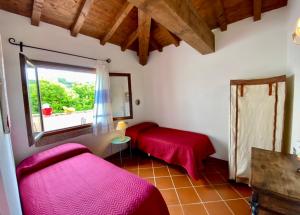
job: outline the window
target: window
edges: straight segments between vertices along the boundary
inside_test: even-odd
[[[30,146],[34,144],[43,145],[63,140],[91,132],[91,125],[93,118],[94,99],[96,75],[94,68],[90,68],[54,63],[30,60],[25,55],[20,54],[22,88],[23,92],[25,114],[29,144]],[[131,76],[127,73],[110,73],[112,109],[114,120],[133,119],[131,82]]]
[[[22,75],[23,92],[28,134],[30,141],[30,145],[32,145],[38,141],[43,135],[56,134],[59,132],[65,132],[69,130],[83,128],[91,125],[93,117],[93,113],[95,86],[96,75],[94,69],[50,63],[35,61],[31,61],[21,54],[20,56]]]

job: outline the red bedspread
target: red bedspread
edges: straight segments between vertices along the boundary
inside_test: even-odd
[[[215,150],[210,140],[207,135],[191,132],[167,128],[159,127],[156,123],[142,123],[131,127],[127,129],[126,134],[132,138],[132,143],[133,147],[137,147],[143,151],[150,154],[155,157],[163,160],[167,162],[167,163],[179,165],[185,168],[189,175],[196,180],[200,178],[201,171],[203,167],[202,161],[215,152]]]
[[[19,182],[19,187],[23,210],[23,215],[97,215],[101,214],[106,215],[145,215],[156,214],[161,215],[165,215],[169,214],[165,203],[160,193],[154,186],[132,174],[115,166],[108,162],[90,153],[85,146],[77,144],[66,144],[37,154],[23,161],[17,168],[17,174]]]

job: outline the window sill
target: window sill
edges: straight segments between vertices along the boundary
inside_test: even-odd
[[[90,124],[86,124],[88,125],[83,125],[71,127],[70,128],[62,129],[51,131],[45,132],[43,135],[35,144],[36,147],[43,146],[65,140],[83,135],[92,133],[92,125]]]

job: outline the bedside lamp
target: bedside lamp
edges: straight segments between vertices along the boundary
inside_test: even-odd
[[[300,45],[300,17],[297,22],[297,25],[295,31],[292,36],[293,38],[294,43]]]
[[[125,133],[127,126],[126,122],[124,121],[119,121],[117,125],[116,130],[121,131],[121,135],[120,139],[123,140],[125,139]]]

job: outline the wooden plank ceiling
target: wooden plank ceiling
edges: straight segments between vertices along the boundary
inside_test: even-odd
[[[227,25],[252,16],[254,21],[260,20],[262,13],[282,7],[286,6],[288,0],[127,0],[15,0],[0,0],[0,9],[24,16],[29,17],[32,25],[38,26],[41,21],[65,28],[70,30],[70,35],[75,36],[82,34],[99,39],[99,44],[105,45],[108,42],[120,46],[122,51],[129,49],[136,51],[139,56],[139,60],[140,64],[145,65],[148,60],[149,52],[156,50],[162,52],[164,47],[170,45],[179,46],[181,39],[203,54],[214,53],[214,35],[210,29],[220,28],[221,31],[227,31]]]

